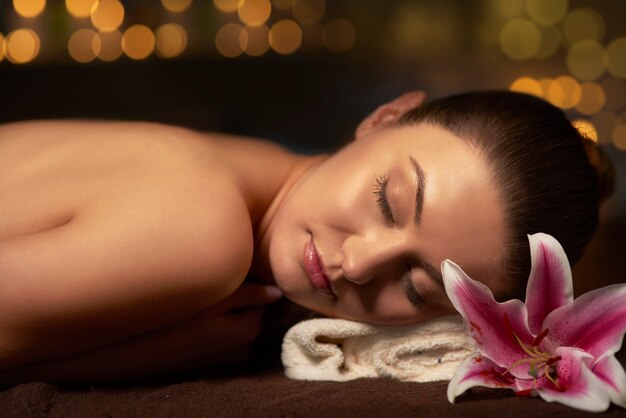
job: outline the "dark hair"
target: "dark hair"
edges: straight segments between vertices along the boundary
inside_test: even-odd
[[[510,235],[501,269],[504,277],[511,280],[509,293],[500,297],[519,297],[524,294],[530,267],[530,253],[527,234],[542,232],[552,235],[562,244],[571,265],[578,260],[597,227],[599,201],[612,190],[613,177],[608,160],[599,148],[576,129],[561,110],[542,99],[530,95],[505,91],[488,91],[462,94],[432,101],[408,112],[400,119],[399,124],[430,123],[448,130],[467,141],[485,156],[493,171],[499,194],[505,206],[505,215]],[[598,173],[597,168],[603,168],[603,173]]]

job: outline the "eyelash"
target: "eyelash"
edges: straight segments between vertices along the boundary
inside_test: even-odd
[[[387,198],[386,191],[389,179],[387,175],[380,175],[376,180],[376,184],[374,192],[374,196],[376,197],[376,201],[382,214],[387,221],[391,223],[396,223]]]
[[[402,279],[406,296],[410,302],[412,304],[419,310],[425,309],[426,303],[416,290],[412,283],[410,274],[412,266],[407,265],[408,270]]]

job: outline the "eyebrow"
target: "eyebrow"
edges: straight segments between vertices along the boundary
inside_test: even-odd
[[[415,199],[415,210],[414,221],[416,225],[420,224],[422,215],[426,181],[426,176],[420,165],[414,157],[410,156],[410,160],[415,172],[417,180],[417,187]],[[439,285],[443,287],[443,278],[440,269],[435,268],[432,264],[426,262],[423,258],[419,257],[421,267],[426,271],[428,275],[435,279]]]
[[[410,157],[411,162],[416,174],[417,182],[417,187],[415,199],[415,208],[414,221],[416,225],[420,225],[423,208],[423,204],[425,192],[425,174],[418,162],[412,157]]]

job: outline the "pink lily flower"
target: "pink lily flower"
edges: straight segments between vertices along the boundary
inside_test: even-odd
[[[545,234],[529,235],[532,265],[524,304],[516,299],[501,303],[496,302],[491,291],[482,283],[472,280],[453,262],[446,260],[442,265],[445,288],[452,303],[463,317],[478,353],[461,364],[449,384],[447,394],[450,402],[469,388],[475,386],[512,389],[519,395],[537,395],[549,402],[557,402],[579,409],[594,412],[606,411],[612,402],[626,409],[626,373],[614,355],[621,347],[626,327],[626,284],[614,285],[595,290],[573,299],[572,276],[568,260],[561,246],[555,238]]]

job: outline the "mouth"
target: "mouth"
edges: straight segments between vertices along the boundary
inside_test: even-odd
[[[321,291],[330,295],[334,295],[329,279],[322,271],[322,264],[314,245],[313,238],[311,237],[305,246],[304,257],[304,267],[308,278],[313,287]]]

